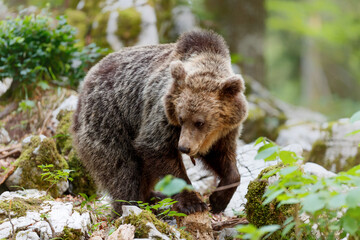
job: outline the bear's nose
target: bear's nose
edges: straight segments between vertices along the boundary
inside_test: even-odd
[[[186,147],[179,146],[178,149],[179,151],[185,154],[191,153],[190,152],[190,148]]]

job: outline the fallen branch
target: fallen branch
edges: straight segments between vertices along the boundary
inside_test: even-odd
[[[240,185],[240,182],[235,182],[237,183],[234,183],[227,185],[219,187],[216,188],[213,192],[221,191],[232,188],[236,187]]]
[[[16,148],[18,149],[13,149],[13,150],[3,155],[0,155],[0,159],[2,159],[15,155],[14,157],[16,158],[17,157],[21,154],[21,148]]]
[[[15,144],[17,145],[13,145],[3,148],[4,149],[0,149],[0,153],[5,152],[7,152],[17,148],[21,147],[21,144]]]
[[[214,231],[220,231],[225,228],[231,228],[237,225],[242,224],[247,224],[249,223],[247,219],[245,218],[234,218],[219,222],[215,222],[211,224]]]
[[[18,102],[13,102],[9,104],[8,104],[2,112],[0,112],[0,120],[4,118],[10,114],[11,113],[18,108]]]

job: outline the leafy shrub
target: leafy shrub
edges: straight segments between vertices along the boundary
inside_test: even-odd
[[[65,18],[62,15],[55,20],[45,15],[29,15],[1,21],[0,22],[0,80],[7,77],[12,78],[13,82],[10,89],[4,96],[14,98],[25,98],[30,97],[34,89],[38,87],[45,89],[52,85],[76,88],[80,81],[85,75],[85,70],[100,57],[104,50],[99,48],[93,43],[83,48],[77,45],[77,40],[75,38],[76,30],[68,24]]]
[[[239,233],[245,234],[243,239],[260,239],[266,232],[274,232],[281,228],[281,235],[285,238],[290,231],[294,231],[296,239],[302,239],[305,235],[307,239],[338,239],[347,236],[351,239],[357,239],[360,234],[360,165],[353,168],[346,172],[340,172],[335,176],[326,178],[304,173],[299,158],[295,153],[283,150],[273,142],[269,141],[264,138],[259,138],[256,143],[263,143],[263,146],[258,150],[258,154],[254,159],[263,159],[266,161],[279,160],[286,166],[281,169],[275,169],[262,177],[265,178],[276,175],[280,178],[268,187],[264,195],[265,200],[262,204],[267,204],[275,199],[280,203],[275,207],[279,207],[285,204],[293,204],[295,208],[294,214],[287,219],[282,225],[277,227],[273,226],[265,229],[253,226],[250,230],[246,228],[238,228]]]

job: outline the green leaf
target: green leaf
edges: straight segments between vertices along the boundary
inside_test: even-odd
[[[311,194],[307,196],[303,199],[302,205],[303,203],[303,210],[310,213],[313,213],[321,209],[325,206],[325,204],[324,200],[322,200],[318,194]]]
[[[281,235],[284,237],[288,234],[291,229],[293,229],[296,223],[295,222],[291,222],[293,223],[288,224],[282,231]]]
[[[258,153],[255,157],[255,160],[259,160],[263,159],[265,160],[270,157],[279,150],[279,147],[277,146],[273,146],[275,147],[271,147],[259,152]]]
[[[346,195],[341,193],[339,194],[334,196],[330,199],[328,203],[328,207],[331,209],[336,209],[340,208],[344,206],[346,202],[346,199],[345,201]]]
[[[50,87],[47,82],[43,81],[41,81],[37,84],[41,87],[41,89],[45,90],[50,89]]]
[[[360,111],[359,111],[355,113],[354,113],[350,119],[350,122],[353,123],[360,120]]]
[[[297,166],[294,166],[290,167],[282,168],[279,173],[280,173],[281,176],[286,176],[296,171],[297,169],[298,171],[298,167]]]
[[[168,175],[166,176],[156,184],[155,189],[157,191],[159,191],[168,196],[171,196],[176,194],[179,193],[185,189],[192,189],[192,186],[187,184],[185,180],[178,178],[173,178],[172,176]]]
[[[350,208],[357,207],[358,207],[360,203],[360,188],[357,188],[352,190],[347,194],[346,198],[346,202],[347,204]]]
[[[271,202],[275,199],[276,199],[277,196],[284,192],[284,189],[279,189],[281,190],[278,190],[274,192],[273,192],[267,196],[265,200],[262,204],[263,205],[265,205]]]
[[[298,160],[294,157],[296,157],[296,154],[295,153],[290,151],[286,151],[282,150],[281,152],[280,150],[279,156],[281,160],[285,165],[290,164],[292,164],[296,162]]]
[[[342,224],[345,231],[353,235],[358,231],[359,227],[357,223],[356,219],[354,219],[348,216],[344,216],[342,219]]]

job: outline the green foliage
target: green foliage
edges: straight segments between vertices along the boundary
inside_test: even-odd
[[[346,172],[340,172],[337,176],[327,178],[306,174],[303,171],[300,162],[300,158],[291,152],[282,150],[273,143],[263,138],[259,138],[256,142],[256,144],[262,143],[263,145],[258,151],[257,159],[263,157],[265,161],[278,160],[282,162],[285,167],[281,169],[275,169],[262,177],[265,179],[274,175],[280,176],[278,180],[269,186],[264,195],[265,200],[262,204],[266,204],[275,199],[279,202],[278,207],[287,204],[295,204],[295,209],[294,214],[285,221],[281,227],[283,236],[293,229],[294,229],[297,240],[306,235],[310,240],[314,234],[314,230],[312,229],[315,225],[315,231],[320,237],[320,239],[336,239],[345,237],[347,235],[356,239],[360,234],[360,165],[355,167]],[[306,224],[300,217],[300,215],[307,216]],[[245,233],[241,228],[239,231]]]
[[[44,165],[38,165],[38,166],[43,172],[41,175],[41,180],[47,181],[51,183],[51,184],[47,190],[47,193],[51,187],[55,185],[64,180],[68,180],[72,181],[73,180],[69,175],[72,170],[67,169],[63,169],[51,171],[50,169],[54,167],[54,165],[52,164],[48,164]]]
[[[157,218],[172,217],[182,217],[186,216],[186,214],[177,212],[178,211],[171,211],[170,207],[177,202],[177,201],[170,198],[166,198],[152,205],[148,203],[145,203],[141,201],[133,201],[117,200],[115,201],[131,204],[135,204],[142,209],[152,213],[154,214],[157,213],[156,216]]]
[[[44,90],[49,88],[50,85],[55,85],[76,88],[79,82],[85,75],[85,70],[89,68],[91,64],[99,58],[103,50],[91,44],[83,48],[77,46],[75,37],[76,31],[69,25],[63,16],[58,17],[56,21],[48,16],[39,14],[40,15],[19,16],[13,19],[8,19],[0,22],[0,79],[7,77],[13,78],[13,82],[10,89],[7,94],[8,97],[25,98],[30,97],[34,89],[39,88]]]
[[[269,237],[269,236],[280,228],[280,226],[276,225],[269,225],[258,228],[251,224],[247,224],[249,225],[241,225],[236,227],[237,231],[240,233],[237,237],[241,239],[245,239],[258,240],[262,239],[262,237],[266,234],[265,238]]]
[[[168,196],[171,196],[181,192],[184,190],[193,190],[193,188],[192,186],[187,184],[185,180],[178,178],[176,178],[171,175],[166,175],[165,177],[158,182],[155,186],[155,190],[160,192]]]

